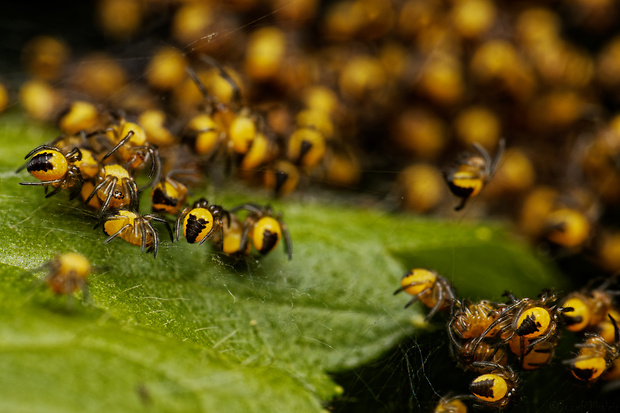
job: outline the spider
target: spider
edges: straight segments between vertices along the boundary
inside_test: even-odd
[[[105,136],[111,144],[116,145],[106,153],[102,159],[103,162],[116,153],[126,169],[135,169],[146,163],[149,159],[151,162],[151,168],[148,175],[152,179],[145,187],[151,186],[154,182],[158,182],[160,178],[161,168],[161,163],[158,151],[156,147],[148,142],[144,129],[136,123],[128,122],[121,116],[118,124],[110,127],[105,132]]]
[[[151,224],[151,221],[159,222],[165,224],[170,236],[173,241],[172,231],[168,222],[164,219],[154,214],[140,215],[137,213],[126,209],[122,209],[107,215],[103,219],[103,232],[110,237],[104,242],[108,243],[118,237],[133,245],[140,245],[142,252],[153,252],[154,258],[156,258],[159,244],[159,237],[158,233]]]
[[[160,148],[173,146],[177,141],[175,135],[169,125],[169,121],[165,112],[157,109],[148,109],[139,114],[137,121],[140,126],[144,129],[148,142],[155,145]]]
[[[570,365],[573,376],[580,380],[592,383],[598,379],[604,371],[606,371],[620,355],[620,333],[615,319],[610,315],[608,315],[614,328],[614,343],[608,344],[600,335],[593,333],[586,333],[586,342],[575,345],[579,348],[579,353],[577,357],[563,362]]]
[[[264,186],[273,191],[274,196],[278,197],[292,192],[298,185],[300,178],[300,171],[295,165],[288,161],[284,160],[279,160],[265,167],[264,180]]]
[[[451,334],[451,351],[461,366],[466,370],[481,372],[475,363],[482,362],[491,362],[503,366],[507,366],[507,353],[504,346],[492,346],[486,342],[481,342],[474,350],[474,340],[472,339],[467,340],[463,343],[460,342]]]
[[[83,178],[77,163],[82,160],[82,153],[80,149],[75,148],[67,152],[63,152],[54,146],[48,145],[42,145],[29,152],[24,159],[32,158],[23,166],[16,171],[18,172],[25,167],[32,176],[40,180],[42,182],[20,182],[20,185],[45,186],[47,193],[47,188],[51,186],[55,189],[46,195],[46,197],[52,196],[61,190],[67,188],[71,188],[70,198],[72,199],[79,195],[83,181]]]
[[[45,265],[49,270],[46,281],[50,288],[54,293],[59,295],[64,294],[69,295],[74,293],[79,289],[82,291],[85,301],[88,294],[88,284],[87,279],[91,271],[91,266],[89,260],[81,254],[73,252],[58,255]]]
[[[250,203],[247,203],[231,209],[230,212],[235,212],[242,209],[249,211],[243,223],[243,231],[241,235],[240,246],[241,251],[245,250],[249,239],[260,254],[264,255],[275,249],[281,238],[284,237],[285,251],[290,261],[292,258],[292,241],[286,225],[282,219],[282,213],[280,212],[274,216],[274,212],[270,205],[262,206]]]
[[[96,184],[89,196],[85,199],[85,203],[89,204],[92,198],[96,195],[103,203],[99,211],[98,217],[101,218],[109,208],[121,208],[126,206],[132,209],[137,209],[138,203],[138,189],[133,177],[130,174],[123,166],[115,164],[111,164],[102,166],[96,179]]]
[[[453,287],[447,279],[439,275],[434,271],[423,269],[412,269],[401,278],[401,287],[394,292],[394,295],[402,291],[414,296],[405,306],[405,309],[415,302],[419,300],[431,310],[424,320],[428,321],[438,310],[443,310],[451,306],[455,299],[455,293]]]
[[[224,218],[226,218],[226,225],[223,225],[223,233],[219,234],[211,239],[216,246],[225,254],[231,256],[238,256],[243,257],[249,255],[251,250],[251,244],[246,242],[245,248],[241,250],[241,240],[243,232],[243,227],[238,217],[233,212]]]
[[[174,170],[167,173],[166,176],[155,185],[151,193],[152,208],[154,212],[164,212],[176,215],[181,207],[185,206],[187,199],[187,186],[174,177],[185,174],[193,174],[194,172],[190,170]]]
[[[221,126],[214,120],[212,115],[205,113],[200,113],[192,118],[185,127],[184,137],[193,143],[193,147],[196,153],[200,155],[205,155],[209,159],[215,158],[222,146],[221,144],[224,138],[224,134]]]
[[[455,207],[456,212],[463,209],[468,199],[477,195],[482,189],[485,184],[489,182],[503,153],[505,145],[505,140],[501,138],[495,159],[491,159],[489,153],[480,145],[476,143],[472,144],[480,155],[475,155],[465,154],[454,169],[444,176],[450,190],[455,196],[461,198],[461,202]]]
[[[102,115],[97,107],[93,104],[89,102],[76,100],[70,103],[58,117],[58,127],[65,133],[72,135],[81,131],[88,132],[96,131],[102,120]]]
[[[314,127],[307,126],[298,128],[290,135],[288,143],[288,157],[290,161],[297,165],[307,168],[311,168],[317,165],[324,157],[326,150],[326,140],[323,134]]]
[[[567,329],[574,332],[578,332],[597,325],[605,320],[606,316],[612,307],[614,296],[620,295],[620,292],[608,289],[609,285],[617,280],[618,276],[609,277],[597,287],[592,289],[592,284],[601,280],[597,279],[593,280],[585,287],[580,291],[569,294],[564,301],[562,306],[572,309],[562,313]]]
[[[473,303],[468,300],[459,301],[455,300],[452,310],[452,316],[448,326],[450,334],[456,333],[461,339],[470,339],[480,336],[486,329],[486,328],[498,318],[500,313],[506,306],[503,304],[496,303],[486,300],[482,300],[478,303]],[[487,332],[487,337],[491,337],[495,335],[499,329]]]
[[[81,159],[75,161],[74,163],[80,171],[84,180],[90,180],[96,177],[99,171],[101,165],[98,159],[97,152],[90,144],[89,137],[82,131],[76,135],[70,136],[60,136],[54,140],[52,144],[62,150],[69,151],[78,148],[82,155]]]
[[[79,169],[83,179],[86,181],[94,178],[99,173],[100,164],[98,157],[98,153],[103,149],[96,141],[91,138],[98,133],[91,133],[87,134],[84,130],[80,131],[72,135],[61,134],[49,143],[47,145],[55,148],[64,153],[69,153],[77,148],[81,153],[81,159],[76,159],[73,163]]]
[[[216,230],[219,230],[221,238],[223,239],[223,217],[227,217],[230,224],[230,216],[228,211],[218,205],[209,205],[209,201],[204,198],[200,198],[190,207],[184,208],[175,223],[175,232],[177,241],[180,237],[180,229],[183,228],[183,233],[188,243],[197,243],[201,244],[211,237]]]
[[[491,362],[473,362],[475,368],[485,372],[471,382],[469,388],[477,400],[487,407],[499,409],[504,409],[509,403],[516,393],[518,381],[518,377],[509,366],[504,366]]]
[[[472,369],[472,363],[480,361],[491,361],[501,365],[506,365],[507,358],[504,346],[492,346],[485,341],[476,344],[475,339],[481,335],[486,329],[491,324],[499,317],[505,305],[484,300],[474,304],[468,300],[453,300],[452,315],[448,325],[448,332],[451,342],[451,352],[465,369]],[[499,327],[487,333],[487,337],[494,337],[499,331]]]
[[[546,239],[556,245],[567,248],[576,248],[584,244],[587,240],[591,233],[591,224],[585,214],[575,209],[565,208],[560,208],[550,212],[545,218],[544,227]]]

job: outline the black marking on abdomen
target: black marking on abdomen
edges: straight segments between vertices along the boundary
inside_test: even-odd
[[[288,179],[289,178],[289,174],[285,172],[281,171],[277,171],[275,174],[276,178],[275,191],[277,193],[279,193],[281,189]]]
[[[574,367],[573,368],[573,372],[577,378],[581,380],[588,381],[591,379],[594,374],[595,370],[594,368],[588,369],[582,369]]]
[[[179,199],[168,196],[160,187],[154,189],[152,197],[152,202],[154,210],[162,212],[163,208],[157,208],[156,205],[164,205],[172,207],[176,207]]]
[[[528,315],[521,324],[516,330],[517,335],[522,336],[529,335],[538,331],[542,325],[534,319],[536,318],[532,315]]]
[[[197,239],[200,234],[206,227],[209,222],[206,220],[201,218],[201,219],[196,218],[196,216],[190,213],[188,217],[187,223],[185,228],[186,232],[186,238],[189,243],[195,243]]]
[[[53,154],[49,152],[44,152],[36,155],[32,157],[27,166],[27,170],[30,172],[42,171],[45,172],[53,170],[54,168],[53,164],[49,161],[53,156]]]
[[[468,198],[473,193],[474,189],[473,187],[464,187],[456,185],[450,180],[448,178],[447,182],[450,190],[455,196],[462,198]]]
[[[486,380],[475,381],[470,384],[470,391],[476,395],[483,396],[481,397],[489,398],[493,399],[494,397],[493,387],[495,379],[484,379]]]
[[[264,230],[263,232],[262,247],[259,251],[261,254],[265,254],[272,250],[278,241],[278,233],[276,232],[272,232],[268,230]]]
[[[581,323],[583,321],[583,317],[581,315],[575,316],[571,316],[564,314],[564,319],[565,325],[569,326],[572,325]]]
[[[312,148],[313,147],[313,143],[309,141],[305,140],[302,140],[300,147],[300,154],[298,159],[299,163]]]

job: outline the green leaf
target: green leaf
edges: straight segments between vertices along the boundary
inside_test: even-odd
[[[426,311],[417,305],[404,311],[403,306],[411,297],[393,294],[402,275],[412,267],[432,267],[454,283],[461,296],[472,298],[498,298],[505,289],[520,295],[536,295],[543,287],[565,288],[559,277],[496,224],[437,221],[315,201],[304,194],[299,201],[272,202],[276,210],[282,210],[293,239],[294,258],[288,262],[282,248],[263,258],[236,262],[215,253],[209,247],[170,242],[164,232],[157,259],[118,239],[107,245],[101,229],[94,230],[95,216],[63,193],[45,200],[42,189],[19,186],[18,182],[35,180],[25,172],[14,174],[26,152],[56,136],[53,130],[31,124],[16,113],[1,118],[2,154],[0,158],[0,301],[0,369],[0,411],[142,411],[148,407],[153,411],[321,411],[321,405],[343,391],[328,375],[372,361],[415,332],[423,332],[430,326],[421,322]],[[78,251],[87,256],[97,269],[90,282],[91,304],[67,306],[65,298],[53,296],[41,281],[45,274],[35,269],[59,252]],[[232,184],[226,189],[197,191],[193,197],[203,196],[228,208],[244,202],[269,203],[263,195]]]

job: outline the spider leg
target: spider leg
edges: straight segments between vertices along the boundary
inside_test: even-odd
[[[50,192],[45,195],[45,198],[48,198],[58,193],[62,190],[62,187],[60,186],[56,187],[55,187],[53,191]],[[72,199],[74,198],[69,198]]]
[[[98,215],[100,218],[107,210],[111,201],[114,191],[113,189],[119,178],[113,177],[112,178],[106,178],[106,182],[109,179],[109,183],[106,187],[106,190],[103,192],[107,192],[107,196],[106,199],[102,205]]]
[[[417,296],[413,296],[411,300],[404,306],[405,310],[407,308],[419,300]]]
[[[290,260],[292,260],[293,248],[292,240],[289,232],[286,225],[282,220],[277,220],[280,225],[282,232],[284,236],[285,246],[285,252],[287,253],[289,261]]]
[[[510,298],[509,299],[513,304],[517,302],[518,301],[514,295],[509,291],[506,290],[502,295],[502,296],[506,297]]]
[[[160,180],[161,174],[161,163],[158,150],[156,146],[148,144],[147,149],[148,154],[151,158],[151,169],[149,173],[149,177],[153,177],[151,184]]]
[[[499,142],[498,143],[498,148],[494,159],[489,169],[489,175],[490,177],[494,174],[496,169],[503,154],[505,147],[506,142],[504,138],[500,138]]]
[[[195,171],[190,169],[174,169],[176,170],[172,170],[167,173],[166,177],[169,178],[175,177],[181,175],[191,175],[187,177],[183,180],[188,180],[193,182],[197,182],[194,180],[197,179]],[[176,186],[176,182],[173,186],[177,187]]]
[[[187,208],[184,208],[180,215],[175,222],[175,236],[176,241],[178,241],[180,237],[180,230],[183,220],[188,213],[191,209],[190,207],[185,207]]]
[[[489,333],[499,325],[504,322],[502,315],[509,314],[510,310],[507,310],[504,312],[484,330],[482,334],[474,339],[473,345],[472,352],[475,352],[480,344],[486,337]],[[501,338],[501,331],[505,327],[501,327],[498,334]]]
[[[103,162],[113,154],[121,147],[130,140],[133,135],[134,135],[134,131],[130,130],[124,138],[117,144],[103,157],[101,161]]]
[[[230,212],[228,210],[222,209],[221,214],[225,217],[227,218],[227,228],[230,228],[231,219]]]
[[[168,221],[163,218],[159,217],[155,215],[149,214],[147,217],[152,220],[158,222],[165,224],[165,225],[170,236],[171,242],[175,242],[174,241],[172,230]]]
[[[529,343],[527,347],[529,349],[533,348],[536,344],[543,342],[549,338],[556,330],[555,326],[553,327],[548,329],[548,330],[544,335]]]
[[[106,244],[110,242],[114,239],[122,234],[126,229],[131,227],[131,225],[129,224],[125,224],[123,227],[113,234],[107,238],[105,242]]]
[[[224,231],[224,227],[221,217],[218,223],[220,235],[220,240],[222,244],[222,249],[223,249]]]
[[[146,248],[147,240],[147,227],[148,221],[145,221],[141,219],[139,223],[134,225],[137,225],[140,233],[141,239],[141,251],[143,254]]]
[[[396,290],[393,294],[394,295],[395,295],[405,290],[410,287],[422,284],[426,284],[429,282],[425,281],[422,281],[418,282],[412,282],[404,286],[402,286]],[[427,291],[429,289],[426,289],[419,293],[420,295],[423,291]]]
[[[57,147],[45,144],[37,147],[28,153],[24,158],[25,159],[29,158],[31,156],[37,152],[41,150],[46,149],[58,151],[60,150]]]
[[[127,162],[127,166],[133,164],[138,157],[138,151],[143,151],[141,152],[146,154],[143,156],[143,160],[145,163],[149,157],[151,162],[151,167],[147,177],[152,178],[149,183],[144,186],[140,188],[141,191],[147,188],[152,186],[155,182],[159,182],[161,178],[161,163],[158,150],[152,145],[148,144],[148,145],[132,148],[135,153],[133,157]]]
[[[71,163],[82,160],[83,155],[79,148],[75,147],[77,148],[74,148],[68,153],[65,156],[68,162]]]
[[[451,304],[455,301],[457,301],[456,298],[454,290],[452,285],[447,279],[443,277],[438,275],[437,278],[438,281],[443,288],[443,291],[447,294],[447,298],[449,298]]]
[[[425,318],[425,322],[427,322],[439,309],[442,303],[443,299],[443,288],[442,288],[436,284],[434,288],[437,288],[438,294],[437,292],[438,295],[436,303],[431,310],[427,315]]]
[[[136,209],[137,211],[139,204],[139,191],[135,182],[133,179],[124,178],[124,181],[126,189],[129,194],[130,198],[130,208]]]
[[[454,209],[455,211],[459,211],[461,210],[465,207],[466,203],[469,198],[470,197],[462,197],[460,202],[457,206],[456,205]]]
[[[240,205],[231,209],[230,208],[230,212],[235,212],[239,210],[244,209],[248,211],[259,215],[263,214],[264,210],[264,208],[256,204],[250,203],[245,203],[247,204]]]
[[[254,225],[254,221],[255,220],[251,219],[250,220],[246,219],[241,236],[240,241],[239,251],[246,251],[248,240],[248,238],[249,232]]]
[[[210,238],[215,230],[217,225],[215,221],[215,219],[211,228],[207,234],[205,236],[199,243],[199,245],[202,245],[206,240]]]
[[[216,103],[213,98],[208,92],[206,88],[194,70],[189,66],[187,66],[186,69],[187,73],[198,88],[203,96],[203,98],[207,101],[212,105]]]
[[[458,359],[458,353],[462,350],[462,346],[460,342],[457,338],[454,331],[453,324],[453,319],[451,319],[449,323],[447,328],[449,337],[450,339],[450,350],[453,356]]]
[[[158,250],[159,241],[159,237],[158,233],[152,226],[149,222],[145,223],[147,224],[149,229],[152,233],[153,240],[153,244],[152,246],[154,254],[154,258],[156,258]]]
[[[30,186],[48,186],[56,184],[60,184],[64,181],[64,177],[60,179],[53,180],[49,181],[31,182],[22,182],[18,183],[21,185]]]
[[[485,169],[487,172],[490,168],[493,161],[489,154],[487,150],[478,143],[477,142],[472,144],[472,145],[476,150],[483,158],[485,162]]]
[[[20,172],[27,167],[27,166],[29,162],[30,161],[27,161],[21,165],[15,172],[15,173],[19,173]]]
[[[83,178],[80,171],[77,167],[73,167],[69,169],[69,170],[65,179],[68,182],[73,182],[73,186],[72,186],[69,199],[71,200],[75,198],[80,195],[83,182]]]
[[[620,341],[620,332],[616,321],[612,315],[608,313],[608,317],[610,320],[614,328],[614,343],[617,345]]]
[[[107,177],[103,181],[95,186],[93,190],[84,202],[86,203],[84,204],[88,204],[98,191],[110,183],[110,179],[111,178]]]

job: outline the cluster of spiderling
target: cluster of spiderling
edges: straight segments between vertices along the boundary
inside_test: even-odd
[[[357,163],[338,131],[337,120],[341,105],[338,95],[318,79],[301,82],[301,86],[285,92],[295,96],[296,103],[275,97],[272,103],[259,105],[246,103],[247,90],[282,78],[278,67],[288,64],[278,50],[285,46],[283,31],[273,28],[255,31],[246,45],[244,67],[247,84],[235,70],[206,54],[210,40],[197,33],[183,35],[185,25],[175,23],[171,32],[175,41],[187,40],[184,50],[167,47],[158,48],[140,76],[127,83],[128,72],[115,59],[102,55],[92,60],[86,56],[74,69],[69,63],[69,48],[59,39],[47,36],[36,37],[23,50],[24,67],[35,78],[21,85],[20,102],[27,114],[36,119],[56,123],[62,134],[55,139],[30,151],[24,166],[38,181],[20,184],[45,187],[47,197],[66,189],[72,198],[80,198],[87,207],[95,209],[109,241],[118,238],[157,254],[160,238],[156,223],[166,226],[172,239],[179,239],[181,231],[189,243],[209,241],[227,255],[247,256],[253,247],[262,254],[269,253],[284,237],[286,254],[292,258],[292,242],[281,216],[269,207],[250,203],[227,209],[200,199],[187,208],[189,186],[206,178],[216,182],[235,174],[247,183],[261,181],[277,196],[287,194],[314,176],[336,176],[332,181],[345,184],[356,180],[359,176]],[[210,10],[197,3],[187,7],[178,5],[174,19],[182,20],[191,15],[198,19]],[[152,213],[141,215],[139,205],[142,192],[151,187]],[[103,30],[113,37],[120,36],[114,21],[103,20]],[[143,169],[147,171],[148,181],[139,186]],[[174,232],[166,220],[176,215]],[[236,30],[226,31],[228,41],[235,36]],[[270,53],[260,53],[266,47]]]
[[[556,294],[549,290],[543,291],[537,299],[524,298],[519,299],[507,291],[508,303],[500,303],[484,300],[475,303],[457,299],[454,287],[446,278],[430,270],[418,268],[410,271],[401,278],[401,286],[394,294],[404,291],[414,297],[404,306],[406,308],[418,300],[431,309],[426,318],[427,322],[436,312],[450,309],[451,313],[447,326],[452,354],[462,368],[478,375],[470,384],[471,395],[446,396],[440,400],[434,412],[467,412],[466,400],[474,400],[474,406],[498,409],[505,409],[518,395],[519,376],[515,370],[534,370],[551,364],[563,328],[571,331],[584,333],[584,342],[577,344],[578,354],[573,358],[564,361],[575,378],[590,384],[601,378],[611,381],[620,378],[620,332],[616,321],[620,318],[614,299],[620,292],[608,289],[618,276],[611,277],[595,286],[596,280],[581,290],[568,294],[558,306]],[[474,144],[477,155],[463,154],[454,168],[443,174],[451,192],[462,200],[454,209],[461,210],[469,199],[476,196],[491,179],[504,150],[504,141],[500,140],[498,151],[494,159],[479,144]],[[577,222],[581,215],[575,211],[574,216],[556,217],[562,221],[553,224],[548,222],[546,233],[548,240],[564,248],[572,247],[575,238],[582,242],[588,230]],[[540,218],[548,221],[555,219],[558,212],[571,212],[561,209]]]
[[[525,298],[518,299],[507,291],[508,303],[500,303],[484,300],[477,302],[457,299],[454,288],[446,278],[430,270],[417,268],[410,271],[401,278],[401,286],[395,293],[404,292],[414,297],[406,304],[406,308],[418,300],[431,309],[426,320],[440,310],[451,312],[447,326],[452,354],[462,368],[477,375],[470,384],[471,395],[454,396],[441,401],[435,412],[459,411],[466,412],[464,401],[473,399],[476,406],[503,409],[518,397],[519,376],[515,370],[528,371],[547,366],[551,363],[562,329],[583,333],[583,341],[577,345],[578,355],[565,361],[574,377],[583,382],[594,383],[599,379],[612,380],[620,378],[620,334],[616,320],[620,320],[617,304],[613,300],[620,293],[609,288],[617,276],[598,283],[592,282],[580,291],[569,294],[558,304],[556,294],[549,290],[543,291],[537,299]]]
[[[152,141],[162,142],[161,136],[173,136],[156,112],[144,112],[134,121],[130,121],[120,112],[103,110],[90,102],[72,101],[58,117],[58,125],[63,133],[49,143],[37,147],[26,155],[27,161],[18,171],[24,168],[39,181],[19,183],[30,186],[43,186],[48,197],[67,189],[72,199],[79,197],[87,207],[95,209],[104,231],[109,237],[106,242],[119,238],[157,255],[160,237],[152,223],[161,223],[167,227],[171,240],[179,239],[181,230],[188,243],[203,243],[210,239],[218,250],[228,255],[245,256],[250,255],[252,244],[261,255],[273,250],[284,235],[287,257],[292,258],[292,241],[280,213],[275,214],[271,207],[249,203],[227,210],[202,198],[187,207],[188,193],[187,182],[201,173],[199,169],[177,169],[174,165],[180,162],[182,148],[169,145],[161,150]],[[207,140],[211,146],[203,154],[210,158],[223,147],[243,155],[240,164],[251,168],[260,164],[269,154],[269,146],[258,143],[266,137],[259,127],[260,117],[248,108],[235,110],[219,101],[208,92],[192,68],[187,67],[189,74],[203,93],[209,110],[202,110],[189,121],[185,128],[187,136],[192,136],[195,146],[204,148]],[[153,213],[143,215],[139,213],[140,192],[152,186],[151,195]],[[213,65],[230,85],[238,88],[236,84],[214,60],[205,57],[204,60]],[[136,183],[139,171],[148,168],[148,183],[140,189]],[[175,216],[175,237],[166,218],[166,214]],[[313,151],[310,147],[297,155],[300,160]],[[242,210],[247,212],[243,219],[236,213]],[[167,172],[162,176],[164,167]]]
[[[22,61],[35,79],[22,84],[19,95],[25,111],[36,119],[53,120],[74,97],[122,109],[146,130],[147,140],[161,149],[183,145],[178,164],[196,166],[200,175],[235,167],[238,178],[265,187],[282,196],[315,179],[353,188],[363,178],[364,191],[395,197],[403,208],[422,213],[450,214],[439,166],[463,146],[474,146],[477,152],[447,174],[451,190],[462,199],[459,209],[478,192],[497,168],[496,179],[469,209],[468,215],[483,216],[487,206],[501,204],[493,213],[514,218],[523,233],[537,241],[541,239],[572,253],[597,254],[596,266],[611,273],[619,269],[620,232],[601,226],[601,219],[609,220],[620,199],[618,158],[620,117],[614,115],[615,90],[620,84],[615,56],[620,41],[601,35],[597,54],[566,34],[576,30],[611,30],[611,20],[593,25],[588,16],[613,16],[585,0],[569,12],[527,1],[519,8],[500,8],[490,0],[468,0],[456,3],[430,0],[365,0],[322,2],[314,0],[248,0],[197,2],[171,1],[166,8],[136,0],[127,0],[123,9],[116,0],[101,0],[95,17],[107,40],[126,41],[142,36],[154,39],[146,44],[148,58],[119,59],[99,51],[71,63],[71,50],[60,38],[35,37],[23,50]],[[504,135],[511,144],[499,166],[486,152],[502,153]],[[164,22],[162,29],[149,31],[154,21]],[[8,95],[0,85],[0,109]],[[386,172],[363,176],[361,166],[366,170]],[[142,43],[137,54],[145,55]]]
[[[253,204],[246,204],[233,208],[229,211],[202,198],[190,206],[186,206],[188,188],[174,177],[185,171],[172,171],[160,180],[161,160],[157,147],[148,142],[143,128],[138,124],[119,118],[105,128],[87,132],[95,123],[84,124],[84,114],[93,114],[92,122],[100,116],[93,106],[84,102],[74,102],[69,111],[61,117],[60,122],[64,130],[79,130],[74,135],[67,132],[49,143],[36,148],[26,155],[28,162],[23,166],[38,182],[20,182],[21,185],[44,186],[48,197],[68,188],[72,198],[80,197],[85,205],[96,210],[104,231],[109,236],[106,243],[118,237],[133,245],[140,245],[143,250],[152,251],[156,258],[159,242],[158,232],[151,223],[158,222],[166,225],[171,239],[179,240],[181,227],[184,236],[189,243],[203,243],[210,238],[221,252],[231,255],[249,255],[252,244],[263,255],[275,248],[284,233],[288,257],[292,258],[292,243],[286,226],[279,214],[275,215],[270,207]],[[166,217],[154,214],[139,214],[139,189],[136,183],[136,171],[150,161],[149,175],[151,179],[147,187],[156,182],[151,194],[153,211],[178,215],[175,224],[175,238]],[[244,208],[248,213],[242,222],[234,213]],[[212,236],[219,231],[219,236]]]

